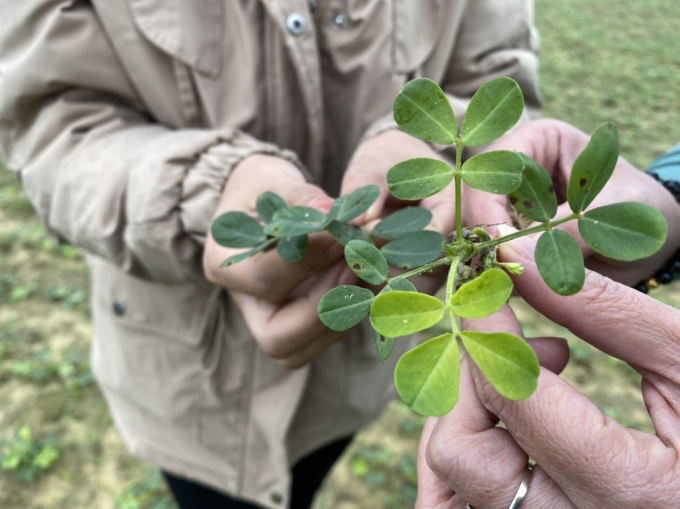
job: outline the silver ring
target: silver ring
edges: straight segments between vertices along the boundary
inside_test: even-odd
[[[527,465],[526,470],[520,485],[508,509],[519,509],[521,504],[527,493],[533,476],[535,465]],[[464,509],[476,509],[468,503]]]

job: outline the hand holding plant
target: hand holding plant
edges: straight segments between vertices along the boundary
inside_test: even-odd
[[[342,260],[343,250],[328,233],[316,233],[304,238],[307,255],[296,263],[290,263],[291,257],[284,259],[274,250],[266,250],[268,246],[277,247],[271,239],[260,243],[262,229],[258,222],[244,211],[252,211],[257,199],[257,209],[261,217],[269,217],[283,198],[266,191],[274,188],[295,208],[302,207],[316,217],[324,216],[334,202],[321,189],[306,182],[299,170],[282,158],[260,155],[249,157],[237,166],[226,185],[216,214],[239,221],[238,228],[216,232],[207,239],[204,255],[204,271],[210,281],[229,290],[231,297],[239,307],[247,325],[262,350],[288,368],[296,368],[305,364],[329,345],[344,338],[348,333],[330,331],[319,321],[315,309],[321,296],[336,285],[354,283],[357,279]],[[238,248],[259,243],[258,257],[244,257],[238,253]],[[303,247],[295,242],[281,243],[278,250],[287,254]],[[219,269],[225,258],[243,261],[226,269]]]
[[[233,212],[217,217],[212,230],[216,242],[234,247],[252,247],[251,251],[228,258],[227,265],[246,259],[276,243],[280,257],[294,263],[304,258],[311,233],[326,231],[345,247],[345,259],[355,274],[370,285],[385,285],[378,294],[360,286],[342,285],[329,291],[319,302],[318,312],[322,322],[335,331],[347,331],[369,315],[376,334],[377,357],[384,361],[391,352],[393,339],[425,330],[449,315],[452,331],[429,340],[402,356],[394,376],[399,394],[410,407],[423,415],[440,416],[451,410],[459,397],[459,339],[481,372],[501,395],[514,401],[527,398],[536,390],[540,363],[531,347],[513,333],[460,330],[459,318],[479,319],[492,315],[505,304],[514,287],[507,273],[522,274],[522,265],[498,262],[496,252],[498,245],[531,233],[540,233],[535,254],[538,271],[547,285],[559,295],[572,295],[582,289],[585,279],[584,260],[578,242],[559,226],[576,219],[582,240],[596,253],[610,259],[630,261],[651,256],[665,243],[667,224],[661,212],[643,203],[620,203],[588,209],[614,172],[618,160],[619,144],[617,127],[611,123],[600,126],[575,160],[566,189],[568,212],[558,218],[558,201],[550,174],[526,154],[509,150],[497,150],[480,154],[463,163],[463,148],[483,145],[494,141],[515,125],[523,111],[523,97],[517,83],[506,77],[484,84],[472,99],[460,129],[446,97],[437,84],[424,78],[410,81],[394,101],[395,120],[405,132],[431,143],[457,146],[455,169],[440,159],[420,157],[398,163],[386,175],[389,190],[397,199],[416,202],[435,195],[454,183],[456,228],[447,239],[438,232],[423,230],[432,219],[432,213],[421,207],[404,208],[380,221],[370,233],[347,223],[365,213],[381,193],[377,185],[362,187],[336,200],[327,215],[308,207],[288,207],[285,201],[269,192],[258,199],[258,210],[262,223],[242,213]],[[462,192],[463,182],[475,190],[508,197],[518,212],[537,223],[532,228],[493,239],[485,229],[491,221],[462,227]],[[417,291],[409,279],[442,266],[449,266],[445,302]],[[403,274],[389,278],[389,265],[410,270]],[[373,239],[388,240],[379,250]],[[235,246],[232,239],[249,239]]]

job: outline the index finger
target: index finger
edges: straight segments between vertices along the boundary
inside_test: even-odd
[[[511,242],[501,245],[499,255],[504,262],[520,262],[525,268],[524,274],[513,277],[516,290],[536,310],[602,351],[627,362],[634,367],[640,368],[662,375],[676,383],[680,383],[680,340],[680,312],[671,307],[597,273],[587,270],[584,287],[580,292],[569,297],[564,297],[552,292],[542,280],[533,257],[537,239],[522,237]]]

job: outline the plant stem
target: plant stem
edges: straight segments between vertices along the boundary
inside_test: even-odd
[[[390,278],[390,280],[399,279],[406,279],[432,270],[437,267],[447,265],[451,263],[455,259],[451,257],[445,257],[432,262],[406,273]]]
[[[453,334],[457,335],[460,331],[456,322],[456,317],[450,302],[453,295],[455,286],[458,276],[458,268],[462,258],[460,257],[454,257],[451,262],[451,265],[447,279],[445,301],[445,305],[449,315]]]
[[[459,137],[455,139],[456,145],[456,169],[454,173],[455,186],[456,226],[456,243],[460,245],[463,241],[462,234],[462,206],[461,191],[462,185],[461,181],[462,169],[462,158],[463,144],[461,138]]]
[[[575,214],[570,215],[555,221],[544,223],[532,228],[525,229],[509,235],[491,240],[483,243],[475,244],[475,248],[477,252],[489,247],[491,247],[528,235],[549,230],[556,226],[579,217]]]

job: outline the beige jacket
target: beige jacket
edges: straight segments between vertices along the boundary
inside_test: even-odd
[[[523,88],[529,108],[538,109],[536,40],[530,0],[319,0],[314,15],[309,0],[0,0],[0,146],[9,166],[19,174],[38,213],[53,236],[86,249],[91,255],[95,335],[91,362],[118,427],[131,452],[170,471],[271,508],[287,507],[290,463],[330,440],[350,434],[379,414],[394,395],[392,377],[398,351],[385,366],[378,364],[370,335],[360,329],[351,340],[332,347],[305,368],[289,372],[259,351],[227,293],[206,283],[201,271],[201,249],[217,200],[233,166],[252,153],[276,154],[295,162],[330,193],[337,193],[344,169],[361,138],[394,126],[389,115],[394,96],[410,77],[425,76],[441,83],[461,119],[467,100],[484,81],[503,75],[513,77]]]

